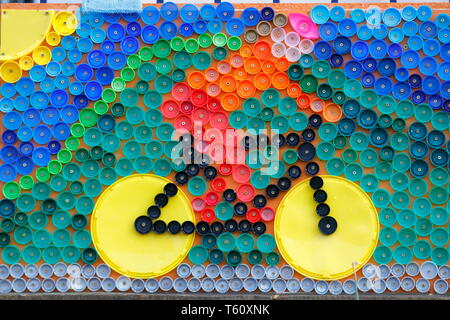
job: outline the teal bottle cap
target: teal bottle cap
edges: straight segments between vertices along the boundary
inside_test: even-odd
[[[415,214],[420,217],[424,217],[428,215],[430,212],[432,206],[430,200],[429,202],[428,198],[420,197],[418,198],[416,198],[413,203],[412,208]]]
[[[217,242],[218,248],[224,252],[229,252],[235,248],[236,246],[236,240],[234,236],[230,233],[229,232],[225,232],[225,233],[220,234],[218,238],[217,237]]]
[[[217,204],[214,209],[215,214],[218,219],[224,221],[231,219],[233,217],[234,211],[232,204],[228,202],[224,201],[222,201]]]
[[[432,250],[431,255],[431,260],[439,266],[446,265],[448,265],[447,264],[449,260],[449,254],[448,250],[444,247],[436,247]]]
[[[56,229],[53,233],[53,242],[56,247],[61,248],[65,247],[66,246],[70,244],[71,238],[69,231],[65,229]]]
[[[383,208],[387,206],[390,203],[391,197],[388,191],[384,189],[377,189],[372,195],[372,200],[375,206],[379,208]]]
[[[411,195],[415,197],[420,197],[426,194],[428,189],[428,186],[426,181],[422,179],[416,178],[415,178],[411,180],[408,186],[408,190]]]
[[[336,138],[338,130],[337,129],[336,125],[333,123],[323,123],[319,128],[318,132],[321,139],[322,140],[328,142],[332,141]]]
[[[418,235],[424,237],[429,236],[433,228],[433,226],[431,222],[428,218],[423,217],[419,219],[418,219],[415,224],[415,230]]]
[[[392,261],[392,252],[389,247],[382,245],[376,248],[373,255],[374,257],[375,262],[376,262],[379,264],[386,264]]]
[[[122,158],[118,160],[116,164],[115,169],[118,175],[124,177],[132,174],[133,170],[134,170],[133,165],[131,161],[125,158]]]
[[[402,264],[406,264],[410,262],[412,260],[413,256],[411,249],[405,246],[399,246],[394,249],[393,256],[395,261]]]
[[[417,236],[415,232],[410,228],[403,228],[399,231],[398,235],[398,239],[401,245],[406,246],[411,246],[415,243]]]
[[[29,245],[25,247],[24,247],[21,253],[22,255],[22,259],[28,264],[34,264],[38,262],[41,258],[41,252],[38,247],[37,247],[34,245]]]
[[[70,225],[71,217],[69,212],[65,210],[58,210],[52,217],[52,223],[55,227],[59,229],[63,229],[69,226]]]
[[[326,166],[326,170],[332,175],[338,176],[344,173],[345,165],[343,161],[340,158],[334,157],[327,161]]]
[[[249,262],[249,263],[254,265],[259,264],[262,260],[263,256],[261,252],[261,251],[254,249],[249,252],[247,257]]]
[[[439,226],[444,226],[448,221],[448,217],[449,213],[447,211],[444,207],[434,207],[431,211],[430,215],[430,219],[433,224]],[[430,206],[431,208],[431,203]]]
[[[413,252],[415,257],[421,260],[429,258],[432,250],[430,243],[425,240],[419,240],[414,244],[413,248]]]
[[[69,264],[75,263],[80,259],[81,255],[80,250],[73,245],[68,245],[62,249],[62,257],[63,261]]]
[[[373,174],[366,174],[362,176],[360,181],[360,185],[363,190],[367,192],[372,192],[378,189],[379,183],[378,178]]]
[[[335,148],[333,144],[329,142],[321,142],[317,145],[316,149],[316,153],[319,159],[324,160],[328,160],[332,158],[335,152]]]
[[[408,175],[402,172],[396,172],[391,176],[390,180],[390,184],[393,189],[397,191],[401,191],[405,190],[408,186],[409,184],[409,180]]]
[[[360,161],[363,166],[368,168],[373,167],[378,163],[378,154],[374,149],[368,148],[367,149],[362,151],[360,155]]]
[[[354,149],[350,148],[346,149],[345,149],[342,154],[342,159],[347,163],[351,163],[356,162],[358,158],[358,154]]]
[[[357,163],[351,163],[345,167],[344,173],[346,178],[351,181],[355,182],[360,180],[364,172],[362,166]]]
[[[396,211],[392,208],[391,207],[388,207],[381,209],[379,213],[379,219],[381,224],[386,227],[390,227],[394,225],[396,223],[397,219],[397,215]]]
[[[207,184],[205,179],[199,176],[197,176],[192,178],[191,178],[188,183],[188,189],[191,194],[195,196],[199,196],[203,195],[206,191],[207,187]]]
[[[393,171],[390,163],[386,161],[382,161],[384,162],[379,162],[375,167],[374,172],[378,179],[382,181],[389,180],[391,176]]]
[[[241,234],[237,237],[236,242],[237,249],[241,252],[248,253],[253,250],[255,242],[253,236],[247,233],[242,233],[244,234]]]
[[[189,252],[188,255],[189,260],[194,264],[200,264],[205,263],[208,258],[208,250],[204,247],[200,245],[195,245],[197,246],[193,246]]]
[[[397,233],[397,232],[394,228],[390,227],[385,227],[381,229],[379,236],[379,240],[382,244],[387,246],[391,246],[396,243],[398,238]]]
[[[416,217],[414,213],[411,209],[407,209],[407,208],[399,211],[397,215],[397,220],[400,226],[405,227],[411,227],[415,224],[416,220]]]
[[[276,243],[274,238],[272,235],[268,234],[262,234],[264,235],[260,235],[257,239],[257,248],[263,253],[269,253],[273,251],[276,247]]]
[[[42,253],[42,257],[45,262],[49,264],[53,264],[58,263],[61,257],[61,253],[60,249],[54,246],[49,246],[43,250]]]

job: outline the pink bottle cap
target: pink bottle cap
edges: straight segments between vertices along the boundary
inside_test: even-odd
[[[318,39],[319,37],[318,29],[315,23],[307,16],[303,14],[299,13],[293,13],[289,14],[289,20],[292,27],[301,37],[314,40],[314,39]]]
[[[274,220],[275,213],[273,209],[269,207],[265,207],[261,209],[260,212],[261,219],[266,222],[269,222]]]
[[[177,102],[174,100],[168,100],[164,101],[161,107],[161,111],[164,117],[171,119],[175,118],[179,113],[180,111],[178,102]]]
[[[202,106],[206,105],[208,97],[205,91],[204,90],[196,89],[197,90],[193,90],[191,94],[191,102],[196,106]]]
[[[178,115],[174,120],[174,125],[175,129],[179,132],[190,132],[193,126],[192,120],[188,116],[184,115]]]
[[[201,212],[204,208],[205,210],[206,205],[205,201],[201,198],[199,197],[197,197],[193,199],[192,198],[191,202],[193,209],[196,212]]]
[[[225,152],[223,144],[220,142],[214,142],[210,144],[208,150],[208,154],[211,160],[212,160],[216,163],[223,163],[225,159]]]
[[[194,105],[189,101],[182,101],[180,105],[180,111],[183,113],[188,115],[191,114],[194,108]]]
[[[211,114],[210,119],[210,123],[212,127],[221,130],[227,128],[228,124],[228,119],[227,115],[223,112],[215,112]]]
[[[211,98],[211,96],[208,100],[207,105],[208,110],[212,112],[216,112],[220,110],[220,101],[216,98]]]
[[[215,206],[219,201],[219,196],[217,192],[213,191],[209,192],[208,192],[205,197],[205,200],[208,206]]]
[[[255,189],[249,184],[242,184],[238,187],[237,192],[237,196],[239,199],[240,200],[244,202],[248,202],[252,201],[255,195]]]
[[[185,83],[184,82],[180,82],[175,84],[172,89],[172,96],[178,101],[185,101],[189,99],[190,95],[190,90],[189,86]]]
[[[209,111],[205,108],[199,107],[194,110],[191,117],[192,117],[193,121],[198,122],[199,122],[203,125],[202,126],[206,125],[209,121],[210,115]]]
[[[221,164],[220,166],[219,164],[219,169],[218,169],[220,174],[226,176],[228,176],[232,174],[232,166],[229,164]]]
[[[239,165],[234,166],[232,175],[234,180],[239,183],[245,183],[249,181],[251,176],[251,171],[249,167],[243,164],[239,164]]]

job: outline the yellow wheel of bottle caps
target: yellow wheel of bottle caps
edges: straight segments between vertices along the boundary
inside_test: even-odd
[[[21,78],[22,74],[22,70],[19,65],[16,61],[7,61],[0,65],[0,76],[3,81],[10,83],[14,83],[18,81]]]
[[[72,13],[68,11],[61,11],[56,14],[53,18],[52,25],[54,30],[59,34],[65,36],[72,34],[76,29],[77,25],[77,21],[76,16]]]
[[[120,179],[110,186],[102,193],[95,206],[91,221],[91,230],[94,245],[103,261],[118,273],[135,278],[152,278],[166,274],[175,268],[184,260],[193,244],[195,235],[193,234],[187,235],[181,232],[175,235],[167,233],[161,234],[156,234],[152,231],[147,234],[141,234],[136,231],[134,225],[135,219],[139,216],[147,214],[148,207],[153,204],[155,195],[162,192],[165,185],[171,181],[158,176],[147,174],[137,174]],[[187,196],[179,189],[177,195],[169,199],[168,203],[161,211],[161,215],[159,219],[168,222],[175,220],[181,223],[185,221],[195,222],[194,214]]]
[[[60,42],[61,38],[59,34],[56,32],[52,31],[48,33],[47,32],[46,38],[46,42],[51,46],[57,46]]]
[[[33,50],[33,52],[32,56],[35,63],[39,65],[46,65],[51,59],[51,53],[50,49],[44,46],[40,46]]]
[[[327,280],[341,279],[353,274],[353,267],[358,270],[369,261],[377,245],[379,229],[379,224],[377,211],[370,198],[358,185],[341,177],[325,175],[321,176],[324,182],[322,189],[326,191],[328,196],[326,202],[330,208],[330,216],[337,220],[337,230],[330,235],[325,235],[320,232],[318,225],[321,218],[315,211],[317,204],[313,198],[314,191],[309,184],[309,180],[304,180],[289,191],[282,200],[277,210],[275,221],[275,236],[278,248],[285,261],[301,274],[314,279]]]
[[[31,56],[24,56],[20,58],[19,63],[21,69],[27,71],[31,69],[33,67],[34,63],[34,62]]]

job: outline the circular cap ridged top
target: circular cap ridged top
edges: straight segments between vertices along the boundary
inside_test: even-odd
[[[100,196],[95,206],[92,218],[91,229],[94,245],[103,261],[120,274],[135,278],[154,278],[165,274],[177,267],[185,258],[193,244],[194,234],[187,235],[183,233],[173,235],[167,232],[163,234],[157,234],[153,231],[144,235],[138,233],[134,228],[134,222],[137,217],[146,214],[148,208],[153,204],[153,200],[156,194],[163,192],[164,186],[171,181],[164,178],[148,174],[140,174],[126,177],[119,180],[107,188]],[[195,222],[194,214],[189,201],[185,194],[180,190],[175,196],[170,198],[169,202],[162,210],[162,220],[167,223],[174,220],[179,222],[190,221]]]
[[[369,196],[356,184],[340,177],[325,175],[321,176],[324,182],[323,188],[328,194],[327,203],[331,209],[329,215],[336,219],[338,226],[336,231],[330,235],[323,235],[318,228],[318,224],[321,217],[315,213],[316,204],[313,198],[314,191],[309,184],[309,180],[304,180],[289,191],[284,197],[279,205],[275,219],[275,236],[278,248],[285,261],[298,272],[310,278],[324,280],[334,280],[344,278],[353,273],[353,261],[357,262],[356,270],[360,269],[371,257],[377,244],[379,229],[378,213]],[[347,203],[352,203],[351,207]]]

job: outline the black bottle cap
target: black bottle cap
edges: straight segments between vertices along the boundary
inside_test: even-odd
[[[242,141],[242,145],[243,145],[245,150],[247,151],[253,149],[257,146],[257,143],[255,138],[251,136],[245,136]]]
[[[177,221],[170,221],[167,226],[169,233],[174,234],[178,234],[181,230],[181,226],[179,222]]]
[[[206,235],[206,234],[210,233],[210,227],[208,223],[204,221],[201,221],[197,223],[196,228],[198,234],[201,235]]]
[[[314,175],[318,174],[320,168],[318,164],[315,162],[308,162],[306,166],[306,171],[309,175],[314,176]]]
[[[319,226],[319,230],[325,235],[329,235],[335,232],[337,228],[337,222],[334,218],[330,216],[327,216],[320,219],[318,226]]]
[[[218,221],[216,221],[211,224],[211,232],[216,235],[216,236],[221,234],[222,233],[224,229],[224,225],[220,222]]]
[[[291,166],[290,166],[288,170],[288,174],[291,179],[296,179],[300,177],[301,175],[301,168],[295,165]]]
[[[200,171],[199,165],[195,164],[188,164],[186,168],[186,171],[188,175],[192,177],[197,175],[199,173],[199,169]]]
[[[266,227],[265,223],[259,221],[255,223],[254,223],[252,227],[252,229],[255,235],[260,235],[265,233],[266,231]]]
[[[168,201],[168,198],[164,193],[160,193],[155,196],[154,201],[157,207],[162,208],[167,205]]]
[[[164,192],[168,197],[172,197],[176,195],[178,191],[178,190],[177,186],[173,183],[169,183],[164,186]]]
[[[138,216],[140,217],[136,218],[134,225],[137,232],[141,234],[146,234],[150,232],[152,228],[152,223],[151,219],[147,216]]]
[[[225,201],[232,202],[236,200],[237,196],[236,192],[232,189],[226,189],[223,193],[223,198]]]
[[[281,134],[277,134],[272,136],[272,144],[276,146],[280,147],[284,146],[286,142],[286,138]]]
[[[161,211],[159,207],[155,205],[151,205],[147,210],[147,213],[150,219],[154,220],[155,219],[159,218]]]
[[[210,165],[211,164],[211,160],[209,156],[207,154],[203,154],[202,152],[201,157],[201,158],[199,162],[199,166],[202,168],[204,168]]]
[[[291,187],[291,183],[290,179],[286,177],[283,177],[279,179],[277,183],[278,187],[281,191],[285,191],[289,189]]]
[[[248,233],[251,229],[252,225],[251,224],[248,220],[241,220],[238,225],[238,229],[243,233]]]
[[[234,233],[237,229],[238,227],[238,223],[233,219],[228,219],[224,224],[224,228],[226,232]]]
[[[258,208],[262,208],[266,205],[267,201],[265,197],[266,196],[260,195],[256,195],[253,200],[253,203],[254,207]]]
[[[318,203],[322,203],[326,201],[327,199],[327,193],[323,190],[320,189],[315,191],[313,196],[315,201]]]
[[[319,176],[315,176],[310,179],[310,182],[309,182],[312,189],[317,190],[323,187],[323,179]]]
[[[319,216],[323,217],[328,215],[330,212],[330,207],[325,203],[321,203],[316,206],[316,212]]]
[[[302,137],[305,142],[309,142],[313,141],[315,137],[315,133],[314,130],[310,129],[305,129],[302,133]]]
[[[298,134],[293,132],[291,133],[289,133],[286,138],[286,144],[290,146],[295,146],[299,144],[300,142],[300,138]]]
[[[237,216],[241,216],[245,215],[248,209],[247,205],[245,203],[241,202],[237,202],[234,206],[234,211]]]
[[[167,228],[167,226],[165,222],[161,220],[160,220],[153,222],[153,229],[156,233],[161,234],[165,232]]]
[[[278,196],[280,191],[279,189],[276,185],[272,184],[271,184],[266,187],[266,195],[270,198],[274,198]]]
[[[204,170],[203,174],[204,174],[205,179],[210,180],[214,179],[217,175],[217,170],[216,168],[211,166],[207,166]]]
[[[321,123],[322,125],[322,120],[321,116],[317,114],[314,114],[310,116],[308,122],[311,127],[316,128],[320,127]]]
[[[300,145],[297,150],[299,159],[303,161],[308,162],[312,160],[315,156],[316,152],[315,148],[311,143],[307,142],[305,142]]]
[[[180,185],[183,185],[187,183],[188,181],[188,176],[186,172],[180,171],[182,172],[178,172],[175,174],[175,178],[176,182]]]
[[[191,234],[195,231],[195,227],[193,223],[190,221],[185,221],[181,226],[183,233],[187,234]]]

